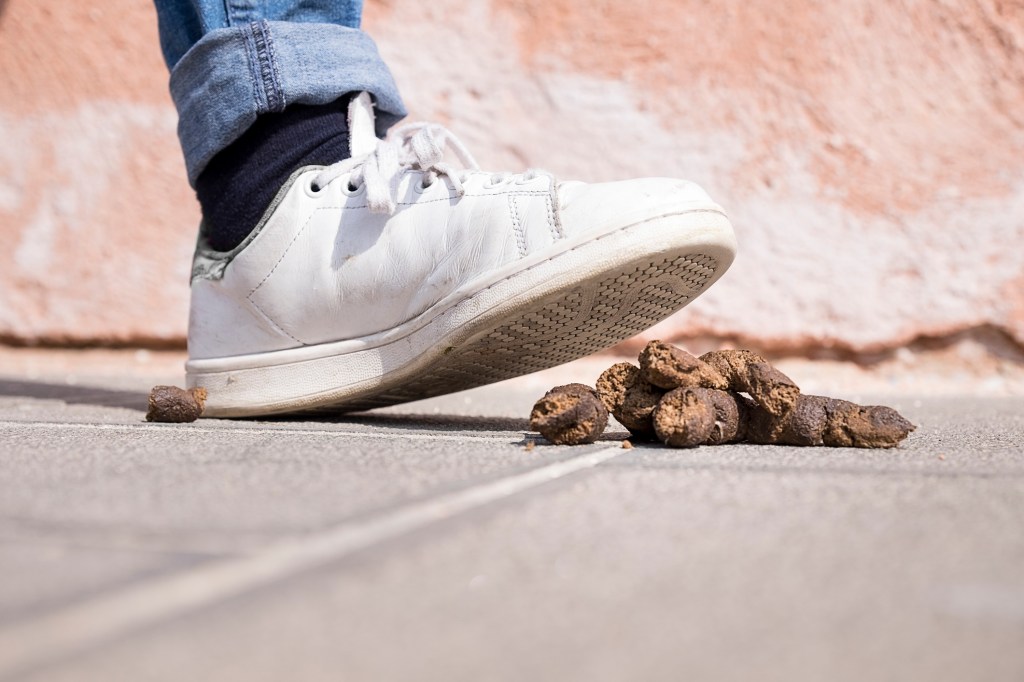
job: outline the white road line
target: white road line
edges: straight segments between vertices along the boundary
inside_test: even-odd
[[[383,542],[464,513],[540,485],[598,465],[624,452],[618,445],[534,469],[526,472],[399,508],[362,522],[341,524],[299,539],[276,543],[252,555],[216,560],[166,576],[146,581],[55,612],[0,629],[0,677],[19,673],[101,644],[139,628],[190,612],[252,590],[275,583]]]
[[[89,430],[142,430],[176,432],[180,434],[200,432],[209,433],[246,434],[266,435],[271,434],[361,437],[365,438],[449,441],[497,441],[508,440],[508,432],[495,434],[491,436],[470,434],[462,435],[426,433],[376,432],[349,431],[324,429],[248,428],[216,427],[206,428],[194,425],[176,425],[143,423],[135,424],[108,424],[86,423],[0,421],[0,428],[59,428],[63,430],[74,428]]]

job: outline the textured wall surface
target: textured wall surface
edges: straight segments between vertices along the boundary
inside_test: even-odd
[[[825,347],[865,352],[899,347],[924,337],[952,337],[975,331],[1024,345],[1024,3],[1020,0],[848,0],[835,4],[784,0],[639,0],[632,2],[549,0],[473,1],[369,0],[364,26],[378,41],[416,118],[438,119],[460,135],[487,168],[517,170],[537,165],[566,178],[597,180],[646,175],[683,176],[703,184],[732,216],[742,250],[731,272],[705,296],[653,333],[678,337],[721,337],[766,348],[811,353]],[[184,178],[151,6],[142,0],[9,0],[0,14],[0,338],[16,341],[180,343],[186,322],[188,261],[198,212]]]

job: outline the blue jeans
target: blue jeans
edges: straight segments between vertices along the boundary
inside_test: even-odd
[[[240,136],[261,114],[282,111],[289,103],[326,104],[349,92],[366,90],[374,96],[377,106],[377,133],[381,136],[406,113],[396,86],[373,41],[359,29],[363,0],[155,0],[159,23],[161,47],[171,75],[169,87],[179,115],[178,133],[184,153],[189,180],[192,186],[211,158]]]

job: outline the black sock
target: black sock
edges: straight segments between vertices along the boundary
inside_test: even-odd
[[[349,142],[346,97],[326,105],[291,105],[282,112],[262,115],[244,134],[212,159],[196,180],[196,193],[202,209],[207,240],[214,249],[225,252],[240,244],[256,225],[283,184],[295,169],[308,165],[328,165],[349,157]]]

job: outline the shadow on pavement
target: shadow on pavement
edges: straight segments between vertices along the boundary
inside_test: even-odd
[[[237,421],[281,422],[315,424],[357,424],[392,429],[447,432],[484,432],[507,431],[524,432],[529,431],[529,420],[514,418],[437,414],[391,414],[355,413],[350,415],[306,416],[284,416],[269,418],[242,419]],[[0,379],[0,397],[7,397],[62,401],[68,404],[77,404],[134,409],[144,412],[148,406],[148,393],[112,390],[88,386],[81,386],[9,379]]]
[[[78,386],[40,382],[0,379],[0,397],[19,397],[50,400],[59,400],[69,404],[83,404],[108,407],[120,407],[146,411],[148,403],[148,395],[144,393],[111,390],[85,386]]]
[[[301,421],[313,423],[345,423],[378,426],[393,429],[451,431],[529,431],[529,420],[504,417],[494,417],[436,414],[419,414],[411,413],[407,415],[364,413],[356,413],[351,415],[340,415],[321,418],[295,418]]]

